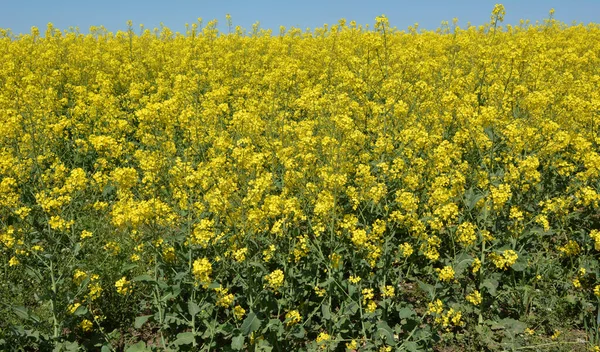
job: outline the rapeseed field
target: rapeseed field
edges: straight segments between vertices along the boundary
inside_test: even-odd
[[[497,4],[487,25],[460,27],[455,20],[432,32],[413,26],[404,32],[392,27],[383,15],[371,27],[341,20],[337,24],[309,30],[282,27],[279,31],[235,27],[227,16],[228,31],[218,32],[216,21],[188,25],[185,33],[133,27],[115,33],[93,26],[88,34],[49,27],[19,36],[0,30],[0,298],[0,350],[96,350],[399,351],[600,350],[600,206],[600,24],[567,25],[550,18],[536,24],[503,25],[504,8]]]

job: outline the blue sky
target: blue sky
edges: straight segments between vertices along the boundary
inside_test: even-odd
[[[163,1],[149,0],[144,1],[128,0],[53,0],[4,1],[0,15],[0,28],[10,28],[15,33],[29,33],[31,25],[44,29],[49,21],[62,30],[78,26],[83,33],[87,33],[90,26],[103,25],[112,31],[125,29],[127,20],[132,20],[136,29],[140,23],[151,29],[163,22],[170,30],[183,32],[185,23],[194,23],[198,17],[202,17],[205,23],[213,18],[219,20],[221,30],[225,30],[225,14],[231,14],[234,25],[239,25],[249,30],[254,22],[259,21],[262,28],[270,28],[277,32],[280,26],[306,28],[319,27],[326,23],[333,24],[342,18],[356,21],[360,24],[373,24],[376,16],[384,14],[389,18],[391,25],[403,30],[417,21],[421,28],[436,29],[444,19],[450,21],[457,16],[460,26],[464,27],[468,21],[477,25],[487,22],[495,3],[503,3],[506,9],[505,23],[518,23],[520,19],[543,20],[551,8],[556,9],[555,18],[567,23],[574,21],[586,23],[600,21],[600,0],[491,0],[415,0],[411,1],[389,0],[306,0],[300,1],[278,0],[249,1],[235,0],[183,0]]]

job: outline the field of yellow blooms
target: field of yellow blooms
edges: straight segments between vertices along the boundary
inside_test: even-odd
[[[392,27],[383,15],[371,27],[345,21],[311,30],[281,28],[280,34],[255,26],[249,31],[233,26],[227,16],[228,31],[218,32],[215,21],[191,24],[183,34],[162,28],[112,32],[93,26],[88,34],[49,28],[18,36],[0,29],[0,350],[62,351],[239,350],[252,351],[489,351],[529,349],[549,351],[600,351],[600,323],[600,24],[566,25],[552,18],[536,24],[503,25],[504,8],[497,4],[487,25],[463,28],[446,22],[436,31],[422,31],[416,25],[403,32]]]

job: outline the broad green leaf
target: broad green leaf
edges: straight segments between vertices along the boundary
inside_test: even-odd
[[[426,283],[419,280],[417,280],[419,288],[428,294],[429,298],[434,298],[435,294],[435,287],[432,285]]]
[[[455,271],[456,275],[462,275],[463,271],[470,266],[473,261],[472,257],[465,253],[462,253],[456,257],[455,260],[455,266],[454,264],[453,268]]]
[[[499,283],[497,280],[488,278],[483,281],[482,286],[483,287],[487,288],[488,292],[493,296],[497,295],[496,294],[496,291],[499,284]]]
[[[124,264],[121,270],[121,274],[125,274],[132,270],[138,267],[138,266],[139,265],[134,263]]]
[[[413,341],[410,341],[403,344],[403,345],[406,351],[411,352],[415,352],[419,351],[417,343]]]
[[[377,334],[384,337],[383,338],[387,345],[394,346],[396,345],[396,340],[395,342],[393,331],[389,325],[384,321],[381,321],[377,323]]]
[[[527,327],[527,324],[517,320],[509,318],[505,318],[500,321],[500,322],[506,329],[511,331],[515,334],[519,334],[524,332]]]
[[[194,302],[190,300],[189,302],[188,300],[188,311],[191,316],[193,316],[197,315],[200,311],[201,310],[199,306]]]
[[[195,333],[191,332],[183,332],[185,333],[181,333],[177,334],[177,338],[176,339],[173,343],[177,346],[185,345],[194,343],[195,337]]]
[[[403,319],[408,318],[414,315],[415,314],[414,310],[408,307],[403,307],[405,308],[401,308],[398,312],[400,319]]]
[[[359,307],[357,303],[355,302],[350,302],[349,304],[344,307],[344,314],[349,315],[353,315],[358,311]]]
[[[273,347],[271,345],[267,340],[263,339],[262,339],[257,342],[256,351],[267,352],[268,352],[272,351]]]
[[[140,329],[148,320],[153,315],[145,315],[143,316],[139,316],[135,318],[135,320],[134,325],[135,329]]]
[[[526,259],[522,256],[519,256],[519,257],[515,263],[511,266],[512,269],[518,272],[524,271],[527,267],[527,263]]]
[[[22,319],[29,319],[29,316],[28,311],[25,307],[21,306],[12,306],[12,309],[17,316]]]
[[[81,305],[77,307],[77,308],[73,314],[73,315],[77,316],[81,316],[87,314],[88,312],[88,308],[82,305]]]
[[[297,326],[295,329],[297,330],[293,332],[292,335],[293,336],[300,339],[305,337],[306,332],[305,329],[300,326]]]
[[[330,306],[327,304],[322,304],[321,307],[322,316],[324,320],[329,320],[331,319],[331,315]]]
[[[128,347],[127,348],[125,351],[126,352],[142,352],[149,351],[144,341],[140,341],[135,344]]]
[[[250,312],[243,322],[241,328],[242,333],[245,337],[246,336],[260,328],[261,323],[260,321],[254,312]]]
[[[238,335],[238,336],[232,338],[231,347],[234,350],[242,350],[244,346],[244,341],[245,337],[242,335]]]

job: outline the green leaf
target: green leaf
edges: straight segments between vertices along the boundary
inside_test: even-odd
[[[577,297],[571,294],[569,294],[565,297],[565,301],[570,304],[576,304],[578,302]]]
[[[142,352],[149,351],[144,341],[139,341],[139,342],[135,344],[128,347],[125,351],[126,352]]]
[[[400,319],[405,319],[410,317],[414,315],[415,314],[414,310],[408,307],[401,308],[398,312]]]
[[[304,328],[303,328],[300,326],[296,326],[295,329],[296,331],[293,332],[292,335],[293,336],[299,339],[300,339],[304,338],[306,333]]]
[[[14,312],[19,318],[24,319],[29,319],[29,316],[28,311],[25,307],[21,306],[12,306],[12,308]]]
[[[250,312],[246,318],[244,320],[240,329],[241,329],[243,336],[247,336],[252,332],[256,331],[260,328],[261,322],[258,318],[254,312]]]
[[[122,269],[121,270],[121,274],[125,274],[134,269],[138,267],[138,264],[130,263],[131,264],[127,264],[123,265]]]
[[[497,295],[496,294],[496,291],[499,284],[499,283],[497,280],[488,278],[483,281],[482,286],[483,287],[487,288],[488,292],[493,296]]]
[[[418,285],[421,290],[427,293],[428,293],[429,297],[433,299],[435,295],[435,288],[434,286],[423,282],[419,280],[416,281],[418,281]]]
[[[191,316],[195,316],[196,315],[200,312],[201,309],[200,308],[196,303],[192,301],[188,301],[188,311]]]
[[[331,315],[330,306],[327,304],[322,304],[321,306],[322,316],[324,320],[329,320],[331,319]]]
[[[419,351],[417,343],[412,341],[410,341],[403,344],[405,348],[406,351],[411,352],[415,352]]]
[[[519,256],[517,260],[511,267],[514,270],[518,272],[524,271],[527,267],[527,262],[523,256]]]
[[[139,316],[135,318],[135,320],[134,325],[135,329],[140,329],[148,320],[153,315],[145,315],[143,316]]]
[[[393,331],[389,325],[384,321],[381,321],[377,323],[377,334],[381,336],[383,336],[384,341],[389,345],[391,346],[395,346],[396,344],[396,340],[395,342]]]
[[[220,284],[216,282],[213,282],[208,285],[208,289],[214,289],[221,288],[221,284]]]
[[[81,305],[77,307],[77,308],[73,314],[73,315],[77,316],[81,316],[87,314],[88,312],[88,308],[82,305]]]
[[[156,280],[154,278],[147,274],[143,274],[145,275],[140,275],[133,278],[132,281],[139,282],[156,282]]]
[[[453,268],[455,271],[456,275],[462,275],[463,271],[470,266],[473,261],[472,257],[465,253],[462,253],[456,257],[455,260],[455,266],[454,264]]]
[[[185,333],[181,333],[177,334],[177,339],[172,343],[178,346],[192,344],[195,340],[195,333],[191,332],[183,332]]]
[[[349,315],[353,315],[358,311],[359,307],[357,303],[355,302],[350,302],[349,304],[344,307],[344,314]]]
[[[109,352],[111,351],[111,347],[110,347],[107,345],[103,345],[101,348],[101,352]]]
[[[511,331],[515,334],[519,334],[524,332],[527,327],[527,324],[517,320],[509,318],[506,318],[500,321],[500,322],[507,330]]]
[[[238,335],[238,336],[232,338],[231,347],[234,350],[242,350],[244,346],[244,341],[245,337],[242,335]]]
[[[256,351],[261,351],[268,352],[272,351],[273,347],[271,345],[267,340],[262,339],[257,342],[257,347]]]
[[[54,351],[75,352],[79,351],[79,344],[75,341],[72,342],[68,341],[63,341],[65,342],[60,342],[55,345]]]

